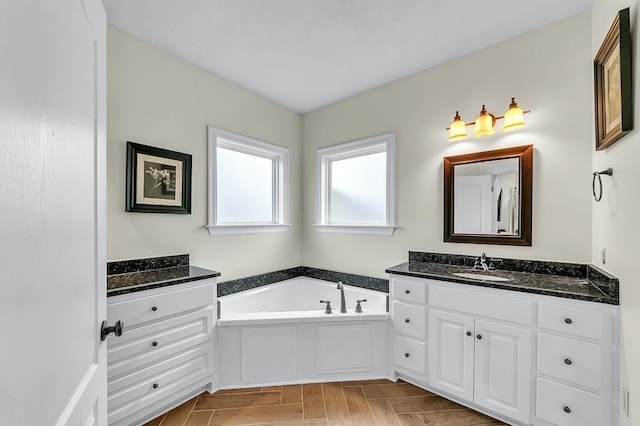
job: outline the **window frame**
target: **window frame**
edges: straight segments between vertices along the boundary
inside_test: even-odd
[[[316,222],[313,226],[320,232],[377,235],[392,235],[396,227],[395,164],[395,132],[381,135],[316,150]],[[329,223],[331,204],[331,181],[330,164],[334,161],[358,157],[372,154],[386,152],[386,224],[339,224]]]
[[[289,177],[289,156],[288,149],[245,136],[223,130],[212,126],[208,126],[208,222],[206,226],[211,236],[222,235],[286,232],[290,225],[288,221],[289,207],[288,203]],[[272,160],[274,165],[273,170],[273,222],[218,222],[217,215],[217,147]]]

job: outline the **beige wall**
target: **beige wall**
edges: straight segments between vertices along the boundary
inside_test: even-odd
[[[593,170],[601,170],[611,166],[614,170],[613,178],[603,177],[604,192],[600,203],[593,202],[593,263],[600,266],[614,274],[621,280],[621,355],[621,385],[629,387],[630,393],[631,419],[621,415],[621,425],[640,425],[640,335],[638,328],[640,321],[640,287],[638,283],[640,276],[640,169],[638,163],[640,156],[640,135],[636,129],[604,151],[593,153]],[[640,90],[637,77],[639,68],[637,62],[640,39],[638,32],[638,2],[630,2],[626,0],[594,0],[592,12],[592,59],[596,55],[613,20],[620,9],[631,6],[631,21],[634,76],[633,80],[635,113],[633,126],[637,129],[640,125]],[[606,247],[607,258],[606,264],[602,265],[600,251]],[[595,134],[590,140],[595,144]]]
[[[301,120],[300,116],[248,91],[113,28],[108,29],[108,171],[107,254],[109,260],[189,253],[193,264],[222,271],[224,280],[300,265],[300,190]],[[205,227],[207,214],[207,124],[288,148],[290,152],[290,220],[293,226],[285,233],[211,237]],[[193,154],[192,215],[129,213],[124,212],[126,140]]]
[[[303,116],[303,261],[305,265],[381,277],[386,267],[406,260],[408,250],[418,250],[479,255],[483,251],[492,256],[586,262],[591,260],[591,214],[590,181],[592,150],[591,135],[592,91],[590,36],[591,15],[587,12],[522,36],[361,94]],[[534,144],[533,247],[493,246],[443,243],[443,180],[442,157],[527,144]],[[396,132],[397,178],[397,230],[393,236],[362,236],[318,233],[313,227],[315,203],[315,151],[319,148],[392,131]],[[483,103],[497,116],[506,111],[511,96],[516,97],[522,107],[531,108],[533,113],[527,116],[528,128],[524,131],[453,143],[448,142],[445,129],[458,109],[466,121],[473,121]]]

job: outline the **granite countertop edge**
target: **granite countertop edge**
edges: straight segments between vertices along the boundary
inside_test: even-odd
[[[385,269],[386,273],[445,281],[454,283],[536,294],[614,305],[619,305],[619,299],[606,294],[594,283],[585,279],[583,284],[578,284],[585,287],[583,292],[577,292],[565,291],[552,287],[553,282],[570,279],[570,277],[559,276],[526,272],[518,272],[499,270],[491,270],[488,275],[504,276],[514,279],[508,282],[471,279],[453,276],[452,273],[463,272],[472,272],[469,267],[465,267],[454,265],[433,264],[424,262],[405,262]],[[517,281],[519,274],[535,279],[539,285],[549,284],[549,288],[539,287],[531,287]],[[418,265],[428,271],[410,270],[409,263]],[[429,265],[438,269],[452,269],[446,272],[440,271],[428,272]],[[483,271],[475,271],[481,275]]]
[[[222,274],[217,271],[202,268],[194,266],[188,266],[188,275],[135,284],[137,277],[141,277],[145,274],[151,272],[157,272],[163,269],[159,269],[148,271],[140,271],[107,276],[107,297],[114,296],[170,286],[218,277]],[[130,285],[117,286],[110,288],[109,280],[132,282]],[[177,268],[165,268],[168,269],[178,269]]]

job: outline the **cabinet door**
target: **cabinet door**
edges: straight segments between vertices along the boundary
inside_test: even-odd
[[[475,381],[474,402],[478,405],[525,423],[529,423],[531,382],[531,333],[527,330],[480,320],[475,321]]]
[[[429,313],[429,384],[435,388],[469,401],[473,400],[474,337],[474,318],[448,313],[432,309]]]

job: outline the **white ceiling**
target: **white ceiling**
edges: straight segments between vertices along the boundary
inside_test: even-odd
[[[103,0],[107,13],[109,24],[210,71],[298,113],[305,113],[372,88],[486,47],[591,8],[591,0],[229,0]]]

